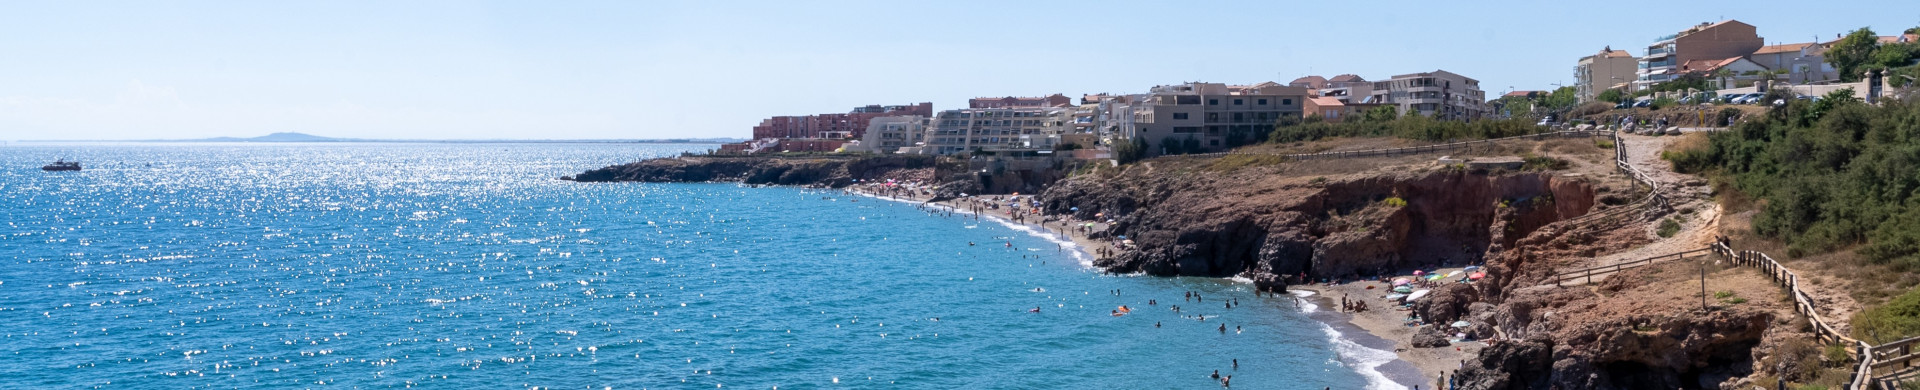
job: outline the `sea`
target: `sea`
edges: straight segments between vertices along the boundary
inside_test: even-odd
[[[0,150],[0,387],[132,389],[291,388],[815,389],[819,388],[1150,389],[1219,387],[1209,374],[1231,375],[1234,387],[1273,389],[1396,389],[1415,382],[1386,373],[1394,354],[1297,296],[1256,296],[1247,280],[1112,275],[1090,267],[1090,257],[1051,232],[989,218],[929,211],[915,203],[815,189],[714,184],[578,183],[556,179],[588,169],[710,148],[715,145],[608,143],[10,143]],[[63,158],[86,164],[81,172],[42,172],[39,166]]]

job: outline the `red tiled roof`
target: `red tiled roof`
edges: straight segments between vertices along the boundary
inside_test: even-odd
[[[1364,82],[1365,80],[1359,76],[1352,74],[1343,74],[1332,77],[1329,81],[1334,82]]]

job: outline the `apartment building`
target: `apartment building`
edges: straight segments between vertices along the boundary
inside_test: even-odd
[[[946,110],[933,117],[927,127],[922,153],[942,155],[978,151],[989,151],[993,152],[1037,150],[1051,146],[1035,144],[1035,140],[1063,134],[1072,129],[1075,107],[1012,107],[1008,108],[977,108]]]
[[[1838,80],[1838,70],[1824,59],[1826,46],[1814,42],[1766,45],[1746,57],[1754,63],[1770,70],[1787,70],[1788,82],[1795,84],[1802,84],[1819,81]]]
[[[929,118],[925,116],[913,115],[906,116],[890,116],[873,118],[864,133],[860,144],[862,150],[878,153],[897,153],[902,148],[916,146],[925,141],[926,131]]]
[[[1576,95],[1580,102],[1593,101],[1601,92],[1621,85],[1628,84],[1637,79],[1639,58],[1635,57],[1625,50],[1612,50],[1610,46],[1593,55],[1579,58],[1575,70],[1575,81]]]
[[[1328,79],[1325,87],[1318,90],[1318,96],[1333,98],[1347,104],[1365,103],[1366,99],[1373,94],[1372,83],[1359,76],[1351,74],[1341,74]]]
[[[1060,107],[1072,104],[1072,99],[1057,93],[1043,97],[982,97],[969,99],[969,108],[1002,108],[1025,107]]]
[[[1155,86],[1146,94],[1129,96],[1104,105],[1105,115],[1096,114],[1097,118],[1105,118],[1103,126],[1114,132],[1117,138],[1146,141],[1150,155],[1165,154],[1169,149],[1163,143],[1168,140],[1185,143],[1186,139],[1195,139],[1205,151],[1218,151],[1248,143],[1269,132],[1280,118],[1302,118],[1307,89],[1269,82],[1248,86],[1233,86],[1217,83],[1190,82],[1184,84]]]
[[[875,105],[857,107],[846,113],[837,113],[800,116],[777,116],[763,120],[760,125],[753,127],[753,138],[758,139],[774,138],[785,139],[861,139],[872,118],[909,115],[932,116],[932,103],[922,103],[910,105],[893,105],[889,106]]]
[[[1477,80],[1443,70],[1397,75],[1388,80],[1373,82],[1373,92],[1366,102],[1397,105],[1401,115],[1421,115],[1450,120],[1473,120],[1483,117],[1488,111],[1485,94]]]
[[[1703,23],[1671,35],[1660,37],[1646,47],[1646,54],[1638,60],[1636,75],[1633,85],[1637,91],[1675,78],[1685,73],[1679,67],[1691,61],[1708,60],[1721,60],[1736,57],[1742,57],[1756,52],[1764,46],[1764,40],[1759,36],[1754,26],[1735,20],[1726,20],[1715,23]]]

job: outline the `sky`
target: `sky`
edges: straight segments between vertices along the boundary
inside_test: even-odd
[[[88,140],[173,139],[297,132],[336,137],[430,139],[616,139],[746,137],[761,118],[839,112],[863,105],[932,102],[936,110],[962,108],[972,97],[1142,92],[1155,85],[1199,81],[1243,84],[1352,73],[1371,80],[1440,68],[1481,80],[1489,96],[1571,83],[1575,60],[1605,47],[1642,49],[1654,39],[1702,22],[1733,18],[1756,26],[1769,44],[1825,40],[1863,26],[1887,36],[1920,24],[1920,1],[1712,1],[1583,3],[1530,1],[1429,2],[1121,1],[710,1],[510,2],[466,1],[0,2],[0,140]]]

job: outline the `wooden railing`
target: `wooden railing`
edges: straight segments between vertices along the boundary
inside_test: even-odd
[[[1823,343],[1843,345],[1852,350],[1858,361],[1853,374],[1845,388],[1851,390],[1868,390],[1876,387],[1874,370],[1878,368],[1888,368],[1897,363],[1904,365],[1915,358],[1911,346],[1917,339],[1910,339],[1874,346],[1843,334],[1820,314],[1817,305],[1808,294],[1799,288],[1797,274],[1764,253],[1756,251],[1734,251],[1722,243],[1715,243],[1712,247],[1715,253],[1728,257],[1733,264],[1755,268],[1788,291],[1792,298],[1795,313],[1804,315],[1813,326],[1816,339]]]
[[[1599,276],[1603,277],[1626,270],[1649,265],[1666,260],[1677,260],[1684,259],[1689,255],[1705,255],[1711,252],[1712,248],[1702,248],[1674,253],[1602,266],[1598,266],[1556,273],[1554,277],[1554,285],[1563,287],[1565,282],[1580,281],[1586,284],[1591,284],[1594,277]]]

